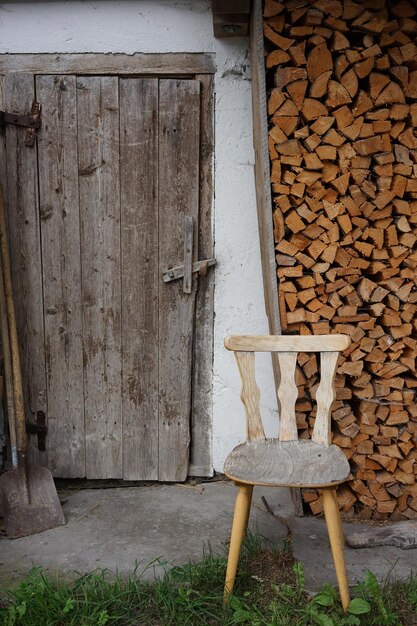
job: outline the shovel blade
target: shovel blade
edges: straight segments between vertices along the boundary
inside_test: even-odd
[[[5,472],[0,478],[0,497],[2,504],[5,528],[7,536],[12,539],[23,537],[48,530],[64,524],[65,520],[51,472],[47,468],[37,465],[28,465],[27,468],[19,467]]]

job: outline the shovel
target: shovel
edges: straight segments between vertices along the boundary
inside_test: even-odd
[[[0,306],[5,308],[7,316],[5,333],[6,343],[9,338],[13,387],[14,413],[16,440],[16,458],[17,466],[0,476],[0,498],[2,505],[6,534],[12,539],[34,534],[65,524],[65,520],[51,472],[45,467],[28,463],[26,429],[22,382],[15,313],[13,297],[10,264],[3,196],[0,186],[0,249],[1,265]],[[9,423],[11,433],[13,430],[13,423]]]
[[[0,259],[0,325],[3,356],[4,377],[6,396],[6,413],[8,421],[10,446],[11,448],[12,466],[17,468],[17,455],[16,432],[13,381],[11,365],[11,359],[8,324],[4,288],[2,276],[2,264]]]

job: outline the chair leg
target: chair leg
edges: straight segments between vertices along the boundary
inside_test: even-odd
[[[333,493],[334,489],[330,488],[326,488],[322,490],[323,506],[325,517],[335,568],[343,608],[346,613],[350,602],[350,597],[346,572],[343,544],[343,536],[341,531],[341,527],[339,507],[337,501]]]
[[[224,605],[228,604],[230,595],[233,591],[238,564],[241,546],[246,529],[249,517],[253,490],[253,485],[236,483],[238,490],[235,506],[232,528],[227,566],[224,591]]]
[[[339,529],[341,541],[343,546],[345,545],[345,538],[341,521],[340,512],[339,512],[338,517],[339,525]],[[331,492],[333,497],[335,501],[335,503],[339,511],[339,506],[339,505],[337,497],[337,488],[333,488],[335,489],[331,489]]]

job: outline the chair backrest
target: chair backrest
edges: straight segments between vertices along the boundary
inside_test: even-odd
[[[298,395],[298,390],[295,379],[298,352],[320,352],[321,371],[320,382],[316,393],[317,411],[312,437],[313,441],[328,446],[331,442],[331,429],[330,410],[335,396],[334,381],[339,353],[349,347],[351,341],[348,335],[336,334],[335,335],[277,336],[256,336],[244,335],[226,337],[224,346],[235,353],[241,379],[241,398],[245,408],[246,415],[247,437],[250,440],[266,439],[261,416],[259,403],[260,393],[255,376],[255,352],[275,352],[278,359],[280,372],[280,383],[277,391],[280,421],[279,440],[284,441],[298,440],[298,435],[296,421],[295,406]]]

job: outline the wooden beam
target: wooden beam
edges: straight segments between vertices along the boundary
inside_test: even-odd
[[[270,334],[281,334],[281,326],[278,301],[278,293],[273,232],[273,216],[271,192],[269,150],[268,152],[268,130],[266,95],[263,28],[262,7],[262,0],[253,0],[251,19],[251,58],[252,80],[253,126],[253,137],[255,156],[255,180],[259,235],[264,290],[265,306]],[[302,516],[303,512],[300,491],[292,488],[291,492],[295,508],[296,515]],[[280,376],[279,364],[276,355],[271,355],[276,392],[278,391]]]
[[[270,334],[281,334],[281,328],[278,305],[277,284],[273,230],[273,217],[271,192],[269,154],[268,149],[266,95],[264,60],[264,50],[262,24],[262,1],[254,0],[251,28],[251,56],[252,78],[253,126],[253,137],[255,156],[255,175],[256,197],[264,292],[266,314],[268,318]],[[274,368],[275,382],[279,382],[279,369],[277,363]]]
[[[225,38],[246,36],[249,34],[250,0],[228,0],[224,1],[218,0],[212,0],[213,22],[213,29],[215,38]]]
[[[213,472],[211,439],[212,435],[212,371],[213,353],[214,285],[215,277],[213,269],[199,276],[199,288],[196,295],[196,310],[194,343],[193,388],[191,420],[190,428],[191,434],[190,464],[188,472],[190,476],[212,476]],[[214,118],[214,75],[196,75],[196,79],[200,81],[200,95],[201,99],[200,116],[200,153],[199,194],[200,202],[198,231],[198,259],[208,259],[214,257],[214,247],[212,223],[213,213]]]
[[[115,74],[166,75],[178,75],[213,74],[216,70],[213,54],[203,53],[136,53],[131,55],[125,54],[90,53],[49,54],[0,54],[0,73],[11,72],[20,72],[40,74]]]

